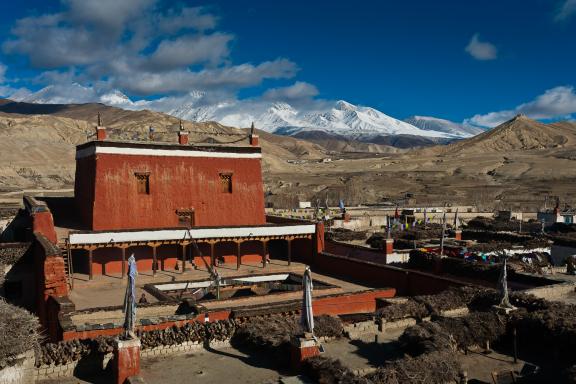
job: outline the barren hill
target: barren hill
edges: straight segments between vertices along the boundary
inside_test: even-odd
[[[446,201],[480,205],[485,208],[534,208],[543,203],[546,194],[559,195],[564,202],[572,199],[576,192],[576,124],[568,122],[544,124],[522,117],[518,117],[489,132],[454,144],[399,153],[368,153],[381,151],[378,147],[364,148],[365,152],[353,155],[343,152],[364,150],[354,144],[347,146],[336,142],[328,152],[325,147],[305,140],[259,132],[264,155],[264,175],[268,200],[278,204],[295,204],[298,200],[327,199],[334,205],[343,197],[346,204],[383,202],[410,193],[415,196],[415,204],[440,204]],[[98,111],[112,139],[149,140],[149,126],[154,127],[154,141],[176,141],[180,122],[176,117],[149,111],[128,111],[97,104],[47,106],[0,101],[0,199],[15,198],[24,190],[72,188],[74,173],[74,146],[85,141],[93,134]],[[192,142],[247,143],[247,130],[228,127],[215,123],[195,123],[183,121]],[[328,157],[333,161],[320,161]]]
[[[178,141],[176,133],[180,128],[180,120],[166,114],[149,111],[129,111],[100,104],[65,105],[48,105],[20,103],[4,100],[0,102],[0,189],[5,192],[43,188],[50,189],[71,188],[73,184],[74,168],[74,149],[76,145],[93,138],[99,111],[108,130],[108,136],[112,139],[127,140],[150,140],[170,142]],[[268,173],[289,168],[288,159],[320,160],[325,157],[325,149],[305,141],[287,137],[278,138],[274,135],[260,132],[264,157],[263,166]],[[183,121],[184,128],[189,131],[191,142],[202,143],[207,142],[216,143],[247,144],[248,129],[231,128],[212,122],[200,123]],[[150,136],[150,127],[154,128],[152,140]]]
[[[545,124],[528,118],[523,115],[519,115],[489,131],[480,134],[474,137],[460,141],[442,148],[442,152],[447,153],[451,152],[455,153],[464,151],[480,153],[483,152],[501,152],[521,150],[529,150],[553,148],[557,148],[566,145],[574,145],[576,142],[576,130],[572,124],[567,122],[551,124]]]

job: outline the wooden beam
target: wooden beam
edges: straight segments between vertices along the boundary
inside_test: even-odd
[[[268,240],[264,240],[262,241],[263,249],[263,268],[265,268],[267,263],[267,258],[268,244]]]
[[[122,247],[121,249],[122,253],[122,279],[125,277],[126,273],[126,247]]]
[[[93,278],[93,250],[91,247],[89,250],[88,248],[88,253],[89,271],[89,280],[92,280]]]
[[[291,253],[292,255],[291,248],[291,244],[292,240],[290,239],[288,239],[287,242],[287,251],[288,265],[291,265]]]
[[[187,247],[188,243],[185,242],[181,244],[182,248],[182,268],[181,272],[182,274],[185,272],[186,268],[186,255]]]
[[[152,253],[153,259],[152,267],[153,271],[153,276],[156,276],[157,270],[158,269],[157,262],[157,246],[152,246],[152,250],[153,254]]]
[[[237,270],[239,270],[241,265],[241,241],[237,241],[239,242],[236,242],[237,248]]]

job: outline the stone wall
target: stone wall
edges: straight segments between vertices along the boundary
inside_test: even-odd
[[[570,294],[575,292],[576,288],[576,283],[570,282],[565,282],[567,283],[555,284],[546,286],[538,287],[526,290],[525,293],[532,294],[537,297],[552,301],[560,300]]]
[[[0,383],[5,384],[33,384],[35,381],[34,358],[34,351],[31,350],[18,357],[13,365],[6,367],[0,371]]]
[[[80,374],[91,374],[101,372],[105,370],[109,362],[114,357],[112,353],[92,355],[82,359],[58,365],[56,364],[42,365],[35,368],[34,374],[35,380],[55,380]]]

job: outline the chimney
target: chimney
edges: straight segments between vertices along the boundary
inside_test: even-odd
[[[252,122],[251,127],[249,138],[250,145],[253,146],[259,146],[259,137],[255,132],[254,122]]]
[[[98,117],[96,129],[96,136],[98,141],[102,141],[106,139],[106,129],[102,124],[102,122],[100,112],[98,112]]]
[[[180,120],[180,129],[178,133],[178,141],[180,145],[188,145],[189,139],[188,134],[190,133],[186,131],[185,132],[182,122],[182,120]]]

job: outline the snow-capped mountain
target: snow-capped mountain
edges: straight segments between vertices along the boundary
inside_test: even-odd
[[[26,102],[59,104],[96,102],[131,110],[148,109],[166,113],[189,121],[215,121],[228,126],[241,127],[249,127],[253,121],[257,128],[268,132],[285,135],[296,135],[319,131],[325,133],[363,141],[371,141],[387,136],[420,137],[429,139],[433,142],[444,142],[471,136],[481,131],[476,128],[463,126],[446,120],[416,116],[406,121],[402,121],[389,116],[373,108],[355,105],[342,100],[334,102],[324,101],[311,102],[309,106],[297,108],[285,102],[271,101],[260,99],[248,99],[244,100],[216,98],[206,92],[194,91],[182,96],[165,97],[153,100],[142,100],[134,101],[118,90],[100,92],[92,88],[71,83],[65,91],[56,85],[46,87],[36,92],[23,95],[13,99]]]
[[[485,131],[480,128],[468,125],[460,124],[448,120],[427,116],[412,116],[403,120],[406,122],[423,130],[427,130],[439,132],[444,132],[456,136],[465,138],[474,136]]]
[[[345,101],[339,101],[326,105],[323,109],[311,111],[300,111],[289,104],[284,102],[232,102],[199,106],[195,103],[190,103],[165,112],[184,119],[199,121],[215,120],[225,125],[240,127],[248,127],[253,122],[258,128],[269,132],[286,135],[294,135],[304,132],[319,131],[365,141],[378,136],[407,135],[449,139],[456,139],[465,136],[456,132],[448,132],[423,129],[391,117],[373,108],[357,106]]]

